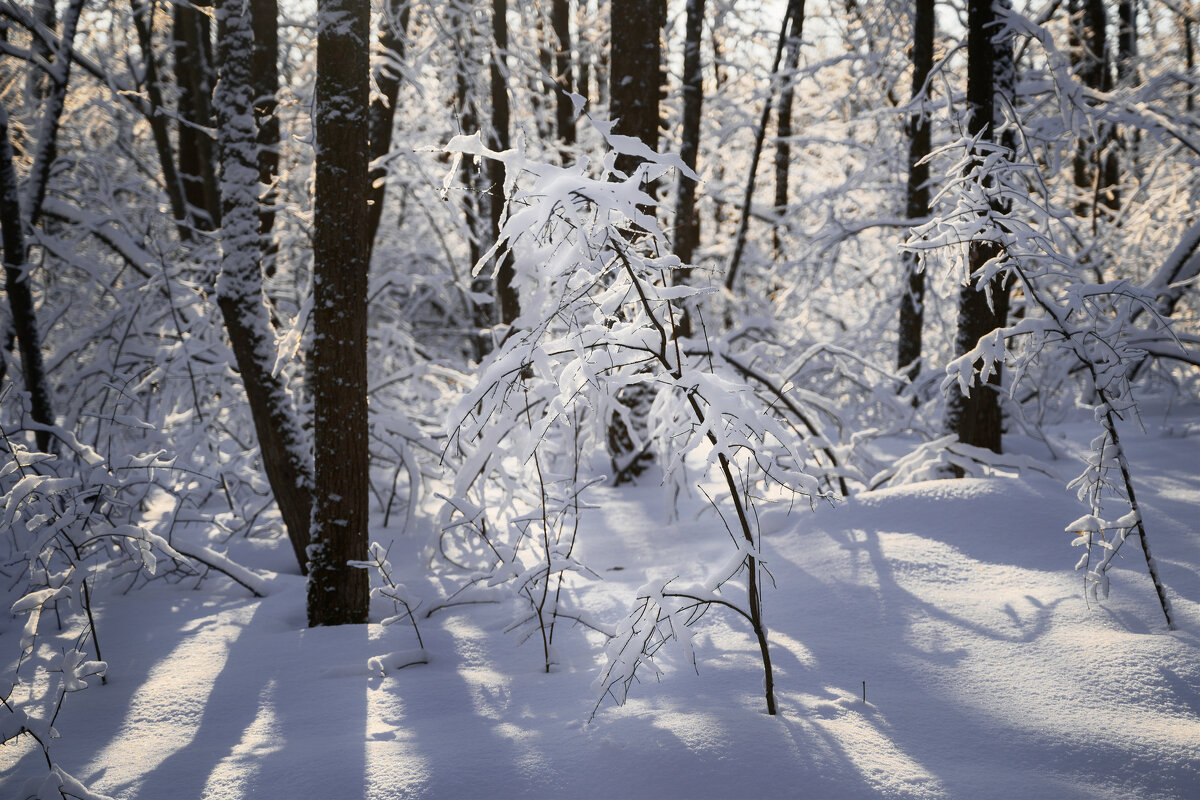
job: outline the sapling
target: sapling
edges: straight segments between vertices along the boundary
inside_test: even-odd
[[[1070,484],[1091,512],[1066,527],[1077,534],[1074,543],[1086,548],[1076,567],[1085,570],[1088,596],[1106,595],[1111,561],[1131,531],[1137,532],[1168,629],[1173,627],[1169,601],[1150,550],[1128,461],[1118,430],[1118,420],[1138,413],[1130,380],[1131,369],[1143,359],[1146,330],[1135,327],[1137,317],[1151,321],[1160,339],[1171,339],[1169,322],[1157,313],[1155,292],[1141,290],[1128,279],[1088,281],[1095,255],[1071,226],[1074,217],[1060,206],[1039,171],[1034,145],[1010,109],[1011,147],[967,137],[946,145],[938,155],[953,156],[936,202],[944,202],[951,207],[932,221],[915,229],[907,246],[926,251],[960,249],[965,242],[985,241],[995,245],[996,255],[972,274],[962,274],[963,282],[985,293],[998,277],[1015,285],[1026,306],[1017,323],[985,334],[968,351],[948,364],[942,390],[967,392],[976,375],[981,383],[1006,360],[1013,365],[1010,396],[1033,365],[1058,357],[1066,362],[1064,372],[1077,366],[1087,382],[1083,394],[1101,428],[1086,459],[1085,471]],[[1068,130],[1074,114],[1094,114],[1044,29],[1009,9],[1002,14],[1003,24],[1030,36],[1045,48]],[[1102,504],[1112,500],[1128,510],[1115,519],[1105,520]],[[1098,560],[1092,552],[1097,548],[1104,552]]]
[[[550,660],[546,609],[552,576],[562,590],[567,572],[590,574],[574,557],[575,530],[587,482],[578,475],[578,452],[604,446],[606,421],[624,412],[618,396],[625,387],[644,384],[653,391],[647,444],[655,449],[669,486],[681,478],[688,455],[701,456],[725,492],[720,501],[732,507],[730,530],[735,550],[704,586],[681,589],[668,582],[644,588],[630,616],[608,644],[609,663],[598,682],[598,695],[621,699],[640,666],[654,669],[653,654],[669,639],[686,643],[686,629],[710,608],[726,607],[748,621],[760,648],[768,713],[775,713],[772,668],[762,604],[763,557],[749,499],[759,481],[773,481],[804,497],[820,495],[817,479],[805,472],[798,440],[737,373],[718,358],[690,358],[677,333],[678,302],[703,290],[671,285],[670,274],[681,265],[667,250],[656,219],[643,211],[655,202],[640,187],[673,167],[695,178],[676,156],[656,154],[638,140],[613,134],[609,123],[592,122],[610,148],[597,175],[589,174],[586,162],[563,169],[528,158],[521,143],[504,153],[486,149],[478,137],[457,137],[447,147],[457,160],[465,156],[495,159],[504,164],[507,211],[499,240],[477,269],[496,253],[507,253],[513,265],[522,308],[509,336],[481,367],[479,383],[461,400],[448,425],[459,462],[457,479],[443,511],[443,552],[446,531],[457,531],[454,544],[477,560],[470,584],[507,585],[532,606]],[[619,152],[645,159],[632,176],[616,175],[612,167]],[[744,574],[746,599],[740,603],[720,593]],[[575,621],[595,624],[573,611]],[[556,601],[552,614],[565,615]]]

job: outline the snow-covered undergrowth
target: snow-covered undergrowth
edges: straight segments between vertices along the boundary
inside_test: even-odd
[[[428,664],[380,673],[367,667],[370,657],[417,647],[408,625],[306,629],[301,576],[275,573],[283,560],[259,538],[230,539],[230,556],[261,573],[270,594],[259,600],[227,578],[211,578],[201,590],[157,581],[129,594],[106,593],[94,606],[103,633],[108,682],[70,698],[55,725],[70,732],[54,749],[65,771],[114,798],[251,798],[644,797],[1015,798],[1188,798],[1200,783],[1200,542],[1194,515],[1200,500],[1200,414],[1194,408],[1144,416],[1147,432],[1126,438],[1146,521],[1159,531],[1156,550],[1179,630],[1167,633],[1135,539],[1128,542],[1110,571],[1113,592],[1102,604],[1087,600],[1064,526],[1079,510],[1064,486],[1087,448],[1091,419],[1048,429],[1050,443],[1067,457],[1052,461],[1043,443],[1011,436],[1012,450],[1051,472],[923,482],[858,494],[842,504],[789,514],[785,503],[759,505],[760,524],[777,587],[764,589],[780,714],[763,714],[757,646],[747,628],[728,615],[707,615],[691,629],[699,671],[679,652],[663,652],[663,681],[642,684],[623,707],[604,706],[590,723],[603,634],[585,629],[556,639],[556,670],[545,672],[542,652],[503,632],[520,608],[493,603],[456,606],[419,621]],[[703,500],[687,500],[673,517],[658,486],[592,489],[594,509],[581,515],[578,557],[605,580],[582,583],[572,603],[615,625],[637,588],[654,579],[701,580],[730,547],[724,526]],[[394,581],[426,607],[442,602],[458,586],[456,575],[429,573],[422,525],[384,527],[380,516],[373,536],[387,548]],[[0,796],[8,797],[45,767],[31,746],[1,748]],[[396,614],[391,603],[380,597],[375,620]],[[3,639],[20,633],[7,622]]]

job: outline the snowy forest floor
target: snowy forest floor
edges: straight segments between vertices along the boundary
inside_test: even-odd
[[[860,494],[833,506],[761,509],[766,562],[778,584],[764,593],[780,713],[765,715],[757,644],[739,618],[712,610],[693,630],[698,674],[679,650],[667,656],[664,678],[634,686],[624,707],[605,701],[591,721],[603,636],[588,629],[560,627],[555,636],[557,667],[545,674],[540,639],[504,632],[516,612],[501,605],[464,605],[419,618],[429,663],[377,675],[366,668],[370,656],[417,647],[407,625],[306,629],[303,579],[288,566],[289,549],[283,539],[237,538],[228,543],[231,557],[268,575],[269,596],[258,600],[225,578],[211,577],[199,589],[156,582],[126,594],[96,598],[108,682],[69,697],[56,724],[64,737],[53,746],[63,766],[96,790],[124,800],[263,798],[318,800],[405,798],[1080,798],[1200,798],[1200,414],[1195,409],[1145,418],[1146,434],[1126,434],[1149,535],[1180,629],[1167,633],[1138,543],[1131,537],[1113,574],[1111,598],[1088,605],[1065,525],[1085,512],[1065,486],[1093,429],[1066,425],[1051,432],[1062,458],[1049,462],[1046,444],[1010,437],[1011,448],[1041,460],[1051,473],[928,482]],[[580,534],[579,558],[604,578],[581,581],[570,602],[612,625],[625,616],[640,586],[653,577],[699,580],[729,553],[728,533],[701,501],[690,501],[671,522],[661,488],[595,488]],[[454,587],[448,576],[428,574],[427,533],[379,529],[376,533],[410,591],[431,609]],[[25,779],[45,768],[31,748],[0,749],[0,797],[14,797]]]

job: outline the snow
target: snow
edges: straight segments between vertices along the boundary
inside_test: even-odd
[[[697,667],[671,642],[657,659],[661,680],[633,684],[623,707],[598,699],[591,687],[605,661],[603,634],[560,622],[554,640],[555,669],[546,674],[540,644],[506,632],[517,610],[501,604],[456,605],[424,616],[457,586],[451,576],[427,570],[426,532],[376,528],[374,538],[387,545],[394,581],[416,602],[423,650],[407,624],[306,629],[303,577],[284,573],[286,539],[230,539],[227,558],[255,574],[264,599],[214,572],[199,588],[155,582],[135,591],[94,597],[108,681],[70,695],[56,723],[55,753],[63,769],[93,790],[124,800],[164,798],[554,798],[1072,798],[1100,800],[1196,797],[1200,781],[1200,542],[1196,525],[1200,488],[1195,418],[1175,415],[1127,437],[1144,522],[1153,540],[1180,630],[1167,633],[1136,539],[1131,538],[1116,561],[1109,600],[1088,605],[1065,527],[1082,509],[1064,483],[1078,462],[1040,460],[1044,472],[919,482],[859,494],[839,503],[792,510],[759,502],[763,556],[775,582],[763,591],[780,714],[765,715],[757,643],[742,619],[716,608],[690,631]],[[615,628],[645,585],[699,585],[729,555],[729,536],[703,500],[685,502],[672,517],[660,486],[592,488],[574,556],[603,579],[575,575],[570,605]],[[45,779],[45,763],[28,747],[0,747],[0,797],[15,797],[27,779]],[[1050,431],[1060,449],[1082,452],[1092,429],[1082,425]],[[1046,447],[1013,436],[1016,453],[1046,453]],[[391,602],[379,597],[373,619],[395,614]],[[91,671],[92,652],[66,659]]]

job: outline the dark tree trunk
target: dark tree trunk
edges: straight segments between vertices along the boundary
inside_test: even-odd
[[[1118,46],[1117,79],[1124,86],[1134,85],[1137,81],[1136,73],[1137,43],[1137,5],[1135,0],[1119,0],[1118,7]]]
[[[133,18],[145,66],[145,89],[149,105],[148,121],[156,148],[165,188],[180,238],[185,241],[191,240],[191,229],[186,222],[188,216],[169,135],[169,121],[164,104],[157,62],[154,55],[152,38],[154,5],[148,0],[133,0],[132,5]]]
[[[1184,17],[1183,28],[1185,51],[1185,64],[1188,75],[1195,75],[1194,41],[1191,15]],[[1195,93],[1194,82],[1189,82],[1186,94],[1185,108],[1189,114],[1194,111],[1195,103]]]
[[[662,63],[661,30],[666,20],[666,0],[610,0],[610,116],[615,122],[615,133],[638,138],[652,150],[657,150],[660,121],[659,105],[665,81]],[[653,396],[647,385],[636,384],[622,390],[616,399],[629,409],[629,425],[616,413],[609,422],[607,439],[617,483],[637,478],[654,459],[649,447],[649,427],[647,419]],[[615,168],[631,176],[643,159],[622,154],[616,158]],[[655,215],[655,206],[641,208],[645,214]],[[654,197],[655,186],[647,186],[647,193]]]
[[[367,333],[369,154],[369,0],[318,0],[318,43],[314,130],[316,151],[314,215],[314,328],[310,373],[314,410],[314,452],[315,476],[308,604],[309,625],[361,623],[367,620],[369,583],[366,571],[348,566],[348,561],[367,559],[369,484],[368,480]]]
[[[31,418],[42,425],[52,425],[54,421],[52,400],[41,350],[31,283],[32,278],[27,270],[25,241],[18,180],[14,165],[14,156],[9,135],[7,111],[0,105],[0,233],[2,237],[5,286],[12,317],[12,325],[19,347],[24,383],[31,400]],[[48,431],[38,430],[35,435],[38,451],[50,452],[51,440]]]
[[[411,14],[411,3],[407,0],[387,0],[380,22],[379,41],[384,52],[383,61],[375,71],[375,81],[380,94],[371,104],[369,111],[370,153],[372,162],[382,159],[390,152],[401,78],[398,66],[405,57],[406,37]],[[372,252],[382,213],[386,190],[387,167],[377,166],[370,171],[371,184],[368,217],[368,263]]]
[[[665,77],[663,70],[660,32],[666,20],[665,0],[611,0],[610,13],[611,26],[610,59],[611,68],[609,113],[616,122],[615,132],[638,138],[652,149],[657,150],[660,121],[659,105],[664,91]],[[630,175],[641,161],[635,157],[621,154],[616,161],[616,168]]]
[[[482,68],[476,48],[478,44],[472,20],[472,7],[469,0],[452,0],[447,10],[447,21],[454,38],[455,92],[455,108],[460,133],[473,134],[481,128],[474,85]],[[483,251],[482,242],[487,233],[483,226],[486,212],[483,206],[482,193],[483,189],[479,165],[474,159],[463,159],[460,165],[460,179],[463,190],[460,194],[467,250],[466,274],[470,273],[479,261]],[[472,324],[475,330],[470,340],[477,360],[482,358],[491,348],[490,336],[486,332],[494,323],[494,310],[491,305],[471,301]],[[471,279],[471,291],[478,295],[488,295],[493,291],[494,285],[489,275],[481,273]]]
[[[27,182],[28,204],[28,225],[31,229],[39,223],[52,166],[57,158],[57,140],[65,105],[74,40],[84,0],[71,0],[64,15],[59,47],[49,74],[49,84],[45,99],[31,171]]]
[[[263,270],[268,277],[274,275],[277,250],[273,235],[277,197],[276,184],[280,154],[280,122],[276,113],[279,83],[278,0],[250,0],[249,9],[254,41],[252,60],[252,83],[254,91],[254,116],[257,132],[258,154],[257,160],[258,178],[262,193],[259,210],[259,233],[263,241]]]
[[[215,125],[212,103],[212,93],[216,80],[210,44],[210,18],[198,8],[210,6],[210,0],[197,0],[193,5],[178,3],[174,5],[174,48],[176,81],[179,92],[178,151],[180,177],[186,202],[197,227],[203,230],[213,230],[220,225],[220,200],[215,167],[216,160],[213,142],[205,131]]]
[[[561,144],[568,147],[575,143],[574,106],[568,94],[575,91],[571,64],[570,7],[569,0],[553,0],[551,12],[552,26],[557,43],[554,58],[554,76],[557,84],[556,99],[556,133]]]
[[[493,44],[490,66],[490,86],[492,102],[492,149],[502,151],[510,147],[510,109],[508,93],[508,69],[506,61],[508,46],[507,0],[492,0],[492,22]],[[519,299],[513,283],[515,277],[510,254],[504,253],[496,269],[495,294],[501,323],[512,324],[519,315]],[[495,160],[488,160],[489,206],[492,242],[498,240],[504,200],[503,194],[504,166]]]
[[[757,171],[772,106],[772,95],[768,94],[763,106],[755,136],[745,187],[743,193],[738,227],[735,233],[733,245],[726,272],[724,284],[727,290],[732,291],[735,285],[749,226],[750,208],[756,182]],[[780,31],[771,70],[772,82],[772,91],[779,72],[783,52],[792,20],[799,13],[796,7],[803,5],[803,0],[789,0]]]
[[[586,101],[590,101],[592,97],[591,86],[591,56],[590,49],[585,45],[584,32],[589,21],[594,18],[589,8],[589,0],[577,0],[576,26],[577,36],[576,40],[578,52],[577,86],[576,90]]]
[[[968,132],[984,142],[997,142],[996,128],[1003,119],[997,101],[997,94],[1012,98],[1013,74],[1011,35],[997,36],[995,7],[1006,0],[970,0],[968,7]],[[981,269],[1000,253],[993,241],[975,240],[968,247],[968,263],[971,280],[960,289],[958,326],[954,351],[960,355],[975,347],[980,338],[1007,324],[1010,288],[1003,277],[992,278],[987,293],[976,279]],[[1001,452],[1003,419],[999,398],[1003,377],[1002,366],[998,364],[984,386],[975,378],[967,396],[953,389],[947,403],[947,426],[962,443]],[[1007,210],[997,204],[991,210],[1002,215]]]
[[[795,73],[798,67],[805,17],[805,3],[801,0],[788,4],[787,15],[789,29],[785,48],[786,52],[781,77],[783,81],[777,112],[777,135],[775,157],[775,189],[774,202],[777,221],[772,233],[773,249],[776,258],[780,257],[782,243],[780,229],[786,215],[789,200],[790,140],[793,134],[792,125],[792,109],[794,97]]]
[[[26,92],[29,103],[34,106],[44,98],[48,85],[48,81],[41,65],[35,62],[39,59],[48,62],[52,61],[53,55],[47,42],[41,37],[35,34],[31,38],[30,48],[33,58],[28,66]],[[56,12],[54,0],[34,0],[32,14],[35,24],[42,26],[46,31],[54,31],[56,24]]]
[[[1092,197],[1091,201],[1082,198],[1076,207],[1080,216],[1096,215],[1101,204],[1113,210],[1119,208],[1119,195],[1117,187],[1119,164],[1113,127],[1109,124],[1101,122],[1096,125],[1096,140],[1088,147],[1080,147],[1074,161],[1075,183],[1085,197]],[[1113,89],[1110,48],[1108,44],[1107,27],[1108,20],[1104,0],[1073,0],[1070,4],[1074,33],[1077,68],[1080,79],[1086,86],[1101,92],[1109,92]]]
[[[935,28],[934,0],[917,0],[914,4],[914,34],[912,54],[913,76],[911,98],[916,107],[908,122],[909,144],[909,170],[906,194],[906,216],[910,219],[922,219],[930,214],[930,170],[928,164],[922,162],[931,151],[931,128],[929,118],[919,106],[926,101],[925,84],[932,69]],[[902,253],[903,270],[906,277],[906,288],[900,300],[898,336],[898,368],[905,372],[911,382],[919,375],[922,346],[925,281],[917,253],[907,250]]]
[[[312,477],[308,456],[293,401],[282,375],[274,374],[274,335],[262,293],[262,239],[259,232],[257,133],[253,120],[254,88],[252,82],[253,41],[249,17],[241,0],[219,0],[217,7],[218,45],[222,69],[216,105],[222,203],[221,271],[217,281],[218,300],[247,397],[265,470],[301,570],[305,569],[309,539]]]
[[[685,38],[682,83],[683,103],[680,157],[695,172],[697,165],[701,127],[703,95],[703,77],[701,59],[702,32],[706,0],[688,0],[686,8]],[[696,182],[680,173],[675,210],[675,232],[674,251],[684,266],[676,274],[677,283],[684,284],[690,283],[692,262],[700,240],[700,225],[695,203]],[[678,328],[679,336],[692,336],[692,316],[690,308],[685,305],[681,312]]]

